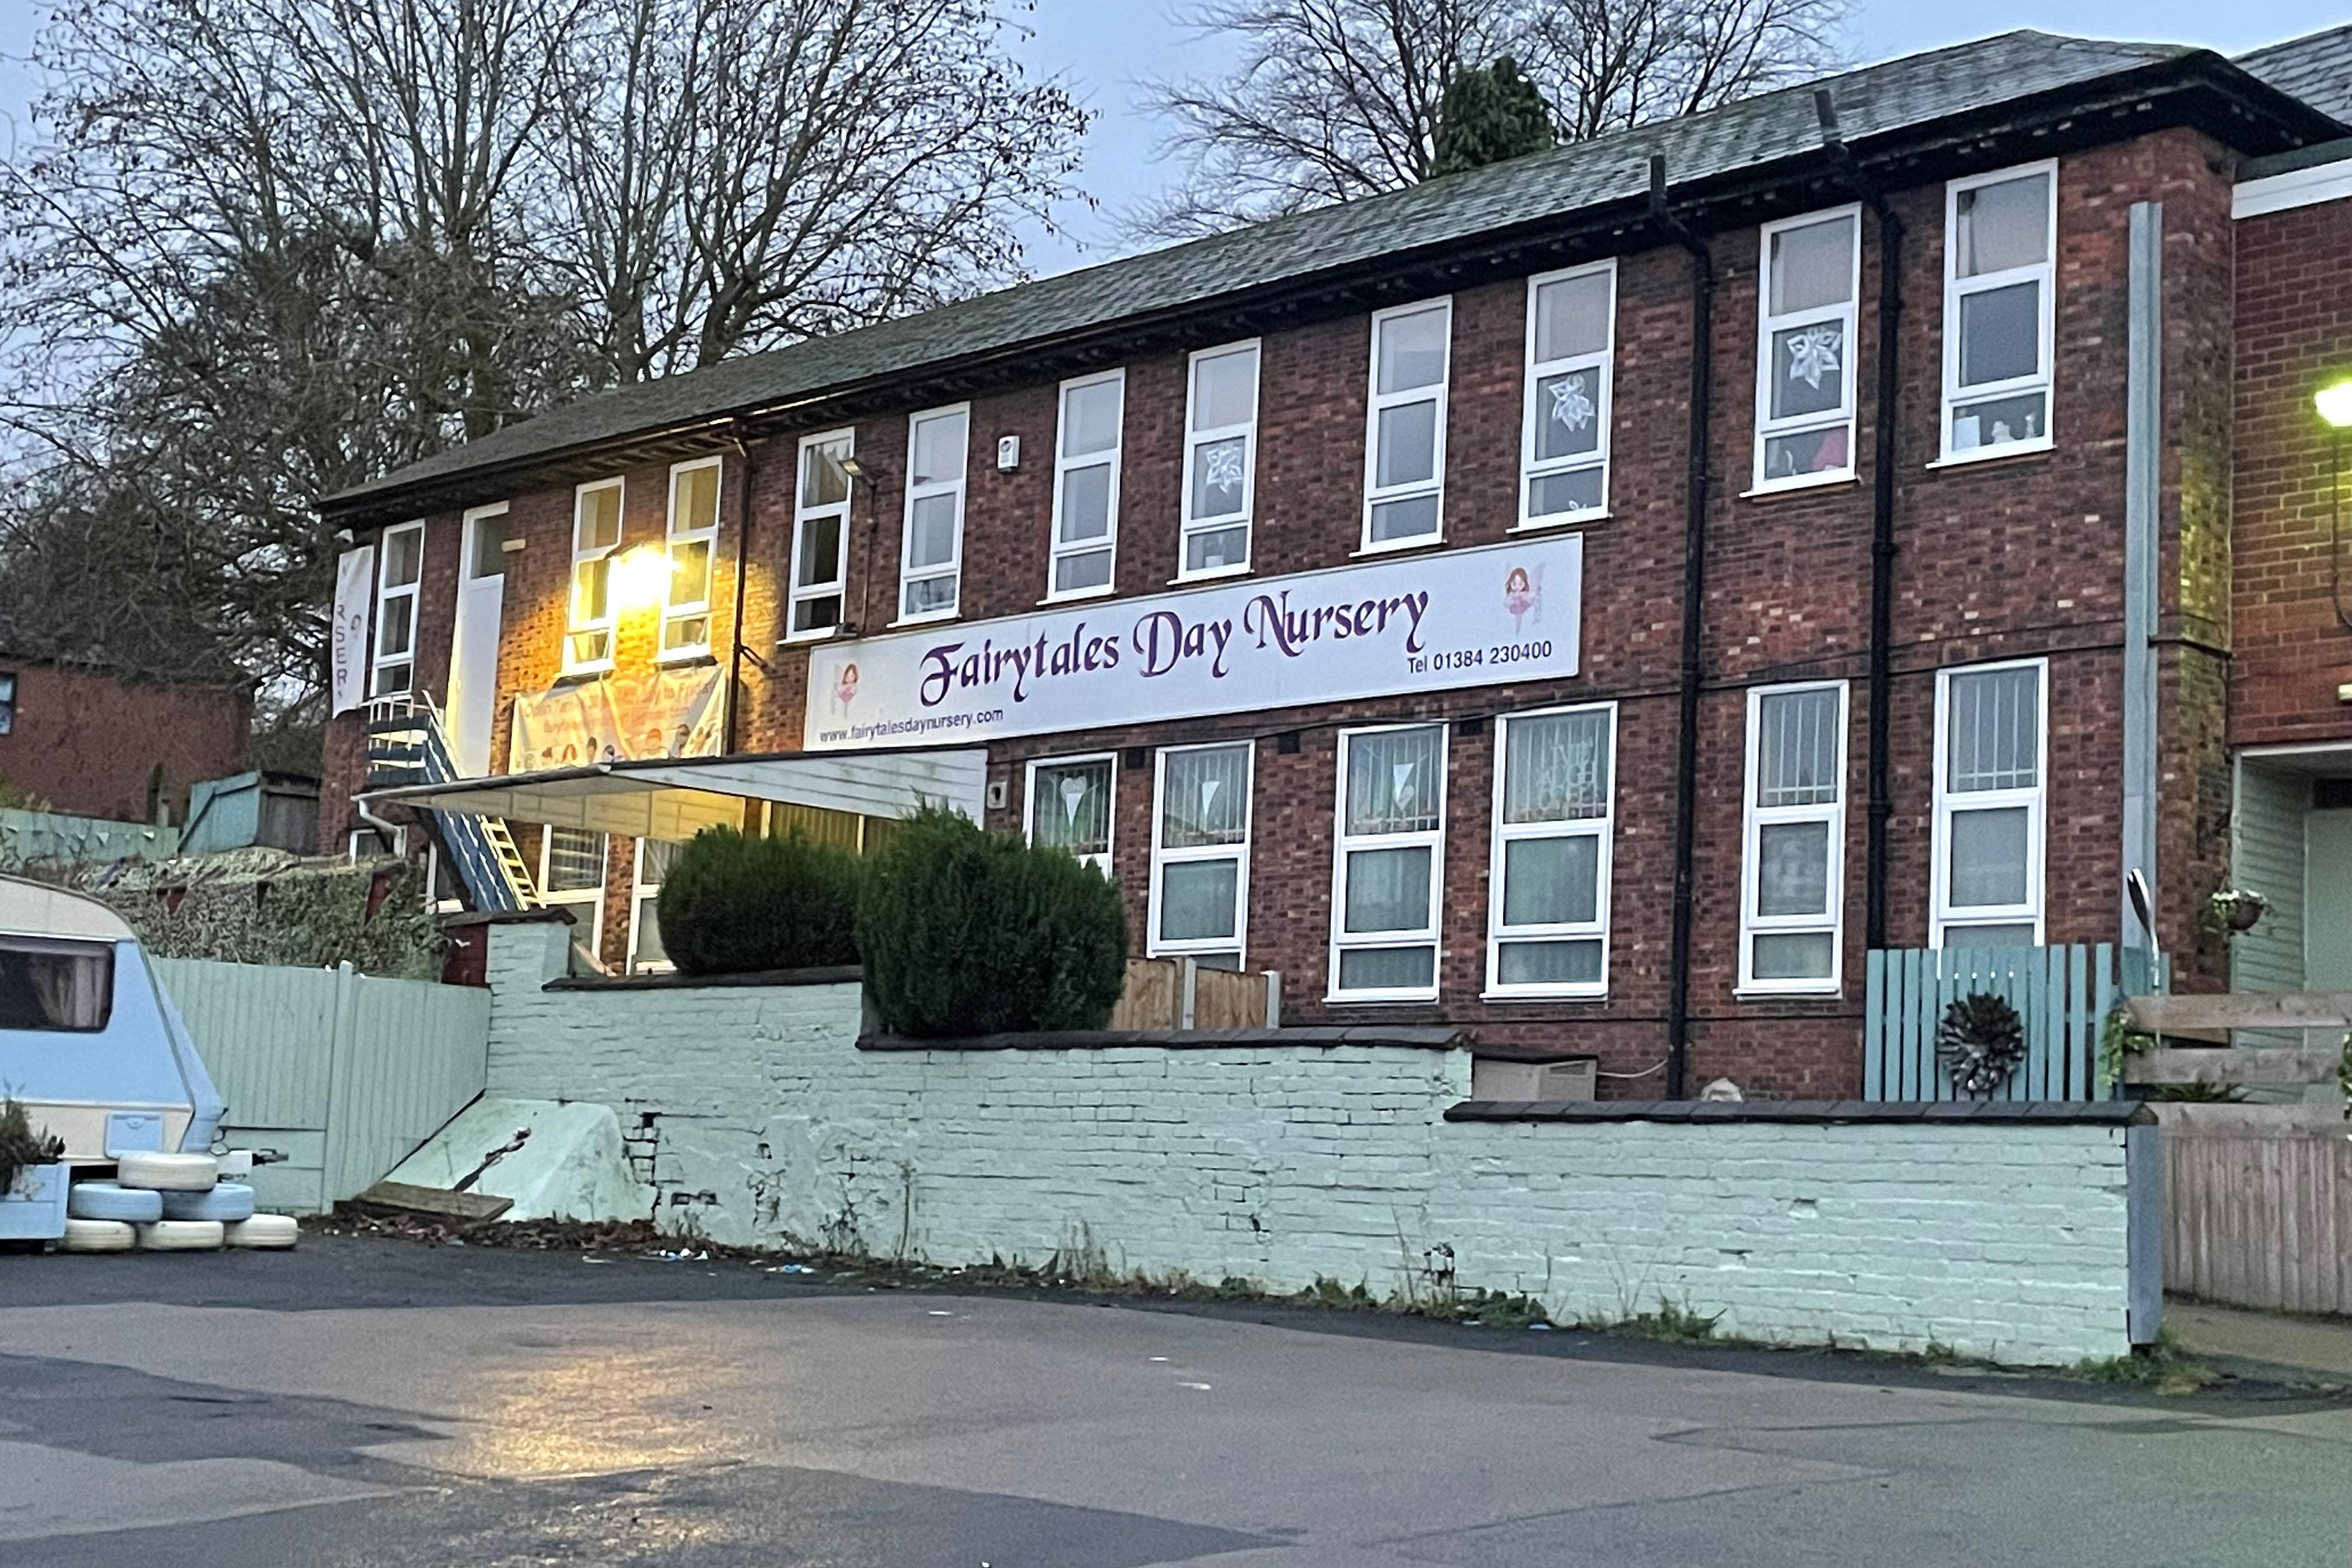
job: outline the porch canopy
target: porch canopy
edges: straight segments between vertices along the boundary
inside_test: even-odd
[[[927,805],[942,805],[982,819],[988,752],[981,748],[760,755],[631,761],[401,786],[365,793],[362,797],[371,807],[396,805],[658,839],[683,840],[705,826],[742,826],[745,800],[776,802],[867,817],[899,818]]]

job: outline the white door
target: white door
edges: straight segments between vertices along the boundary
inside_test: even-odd
[[[505,570],[506,506],[502,504],[466,514],[447,697],[448,742],[455,765],[462,776],[479,776],[491,772],[491,736],[497,704],[497,674]]]
[[[2305,908],[2305,989],[2318,991],[2352,990],[2352,809],[2316,809],[2306,816]]]

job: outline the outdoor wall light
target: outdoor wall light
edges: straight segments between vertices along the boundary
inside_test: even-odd
[[[2352,377],[2320,389],[2315,395],[2315,404],[2323,420],[2336,430],[2352,429]]]
[[[2352,613],[2345,605],[2342,580],[2344,454],[2346,431],[2352,426],[2352,378],[2346,378],[2322,388],[2315,395],[2315,405],[2323,421],[2331,427],[2328,475],[2330,492],[2330,561],[2331,597],[2340,627],[2352,631]]]
[[[642,542],[624,551],[611,561],[608,592],[615,610],[625,613],[648,608],[661,602],[669,573],[667,552],[661,546]]]

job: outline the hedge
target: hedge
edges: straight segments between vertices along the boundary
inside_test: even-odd
[[[1129,936],[1123,897],[1101,873],[1058,848],[1030,846],[1009,835],[987,833],[961,815],[934,807],[906,820],[885,850],[870,862],[858,901],[857,929],[868,988],[887,1027],[901,1034],[929,1037],[1103,1027],[1122,993]]]
[[[857,891],[864,868],[853,853],[795,835],[784,837],[749,836],[730,826],[701,830],[678,850],[662,883],[659,913],[664,947],[673,964],[688,973],[728,973],[848,964],[858,962],[856,931]]]

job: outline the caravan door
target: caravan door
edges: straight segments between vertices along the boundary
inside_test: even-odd
[[[457,771],[463,776],[480,776],[491,772],[490,748],[497,705],[497,678],[508,536],[507,505],[501,503],[466,513],[447,697],[448,744]]]

